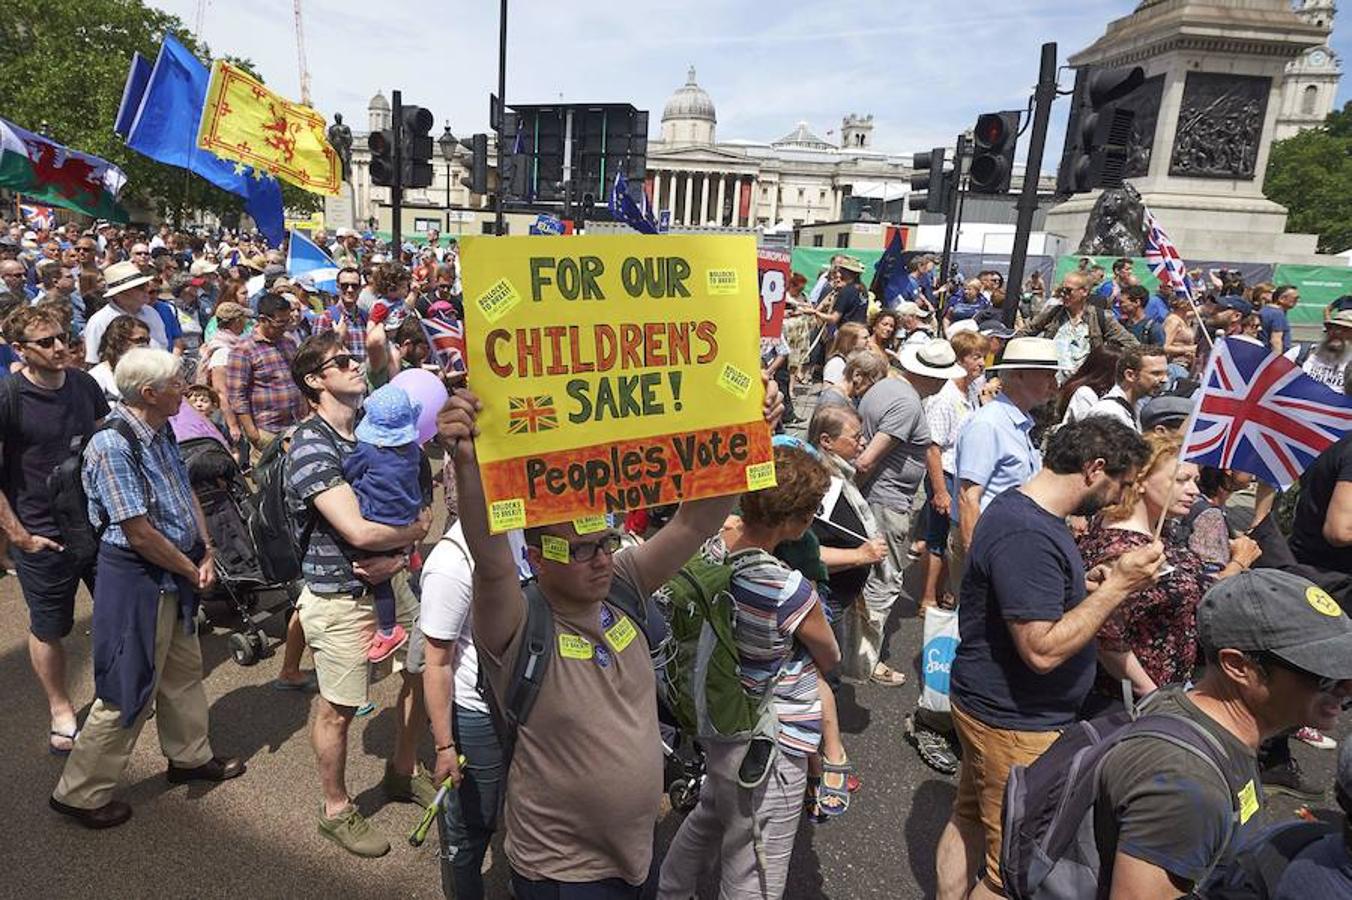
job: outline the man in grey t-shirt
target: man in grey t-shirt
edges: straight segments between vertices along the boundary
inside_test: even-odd
[[[888,547],[887,559],[873,571],[863,588],[863,617],[843,656],[847,675],[893,686],[905,683],[904,675],[881,662],[883,628],[901,588],[901,579],[907,566],[912,504],[927,467],[927,453],[932,442],[922,399],[937,392],[947,380],[965,375],[948,340],[937,339],[904,347],[900,355],[904,378],[888,377],[885,360],[877,370],[856,366],[851,379],[851,395],[860,398],[858,406],[863,425],[862,438],[866,443],[855,463],[860,484]]]

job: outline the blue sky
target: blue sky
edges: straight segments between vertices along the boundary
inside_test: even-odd
[[[1132,11],[1138,0],[959,0],[937,5],[853,0],[764,4],[726,0],[512,0],[509,20],[507,99],[511,102],[596,101],[629,102],[652,113],[651,133],[656,137],[662,107],[691,64],[717,106],[719,139],[774,140],[805,119],[820,136],[834,138],[845,113],[874,114],[876,147],[908,153],[950,142],[983,111],[1025,108],[1036,79],[1040,43],[1058,41],[1061,60],[1097,39],[1108,22]],[[401,0],[364,3],[304,0],[305,42],[315,104],[327,117],[339,111],[356,130],[366,129],[366,105],[376,90],[402,89],[405,100],[432,109],[439,134],[447,118],[457,136],[487,129],[487,96],[497,85],[497,3],[487,0],[434,4]],[[281,0],[207,0],[200,35],[216,53],[250,57],[271,86],[294,98],[300,93],[291,5]],[[1059,157],[1067,105],[1065,98],[1057,102],[1043,169],[1051,169]],[[151,0],[194,27],[199,0]],[[1335,31],[1333,49],[1352,62],[1352,35]],[[1338,104],[1350,95],[1344,78]],[[1071,75],[1062,73],[1062,87],[1071,87]]]

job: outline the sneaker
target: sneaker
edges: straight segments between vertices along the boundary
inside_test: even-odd
[[[360,857],[372,858],[381,857],[390,851],[391,847],[389,842],[372,828],[369,822],[350,804],[332,818],[324,818],[322,808],[318,826],[319,833],[333,841],[349,852]]]
[[[1298,729],[1292,737],[1318,749],[1329,750],[1337,748],[1337,741],[1315,729],[1309,726]]]
[[[921,726],[916,726],[909,718],[905,732],[907,739],[917,750],[923,762],[936,771],[949,776],[956,774],[959,767],[959,760],[946,738],[937,732]]]
[[[1265,790],[1301,799],[1317,800],[1323,797],[1323,790],[1310,785],[1305,779],[1299,765],[1293,758],[1284,763],[1263,768],[1260,772],[1260,779]]]
[[[433,803],[437,792],[436,788],[427,772],[420,766],[416,766],[413,775],[400,775],[393,770],[391,764],[387,763],[381,786],[390,800],[398,802],[415,803],[425,809]]]
[[[377,631],[368,650],[368,663],[378,663],[389,657],[408,640],[408,635],[403,626],[396,624],[389,633]]]

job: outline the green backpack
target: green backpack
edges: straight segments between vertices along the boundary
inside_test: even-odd
[[[778,725],[772,705],[774,690],[783,672],[778,673],[760,696],[751,696],[742,685],[734,635],[735,605],[729,586],[738,568],[760,560],[763,550],[738,551],[719,561],[706,549],[697,554],[652,597],[670,629],[656,656],[660,697],[685,733],[706,740],[744,741],[756,737],[775,737]]]

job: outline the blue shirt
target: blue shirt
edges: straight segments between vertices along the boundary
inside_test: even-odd
[[[954,703],[983,723],[1002,729],[1021,731],[1058,730],[1073,722],[1094,681],[1096,669],[1096,643],[1091,641],[1048,674],[1037,674],[1019,655],[1008,625],[1010,621],[1057,621],[1086,598],[1085,573],[1082,557],[1063,519],[1047,511],[1021,491],[1008,491],[996,499],[981,517],[975,529],[959,593],[959,645],[952,667],[951,696]]]
[[[1033,419],[1022,411],[1002,392],[990,403],[976,411],[960,429],[955,448],[954,466],[960,490],[962,481],[968,481],[983,488],[980,504],[982,512],[1001,494],[1026,482],[1041,469],[1041,455],[1031,439]],[[952,510],[954,522],[958,520],[956,503]]]
[[[1146,317],[1158,322],[1161,324],[1168,315],[1170,311],[1168,303],[1163,297],[1158,294],[1152,294],[1149,299],[1144,310]]]
[[[172,350],[175,341],[181,337],[183,333],[178,318],[176,309],[173,304],[163,300],[156,300],[153,305],[156,312],[164,323],[167,345],[167,349]]]
[[[342,459],[343,474],[357,496],[362,517],[370,521],[397,527],[409,525],[417,519],[422,507],[422,492],[419,480],[421,452],[416,442],[387,448],[359,440],[354,452]]]
[[[1291,349],[1291,331],[1287,316],[1283,309],[1273,304],[1262,306],[1259,312],[1262,328],[1262,336],[1265,343],[1271,346],[1271,337],[1274,332],[1283,334],[1283,349]]]
[[[195,516],[194,501],[187,470],[168,424],[154,432],[138,417],[120,404],[109,414],[127,420],[142,442],[142,466],[138,467],[129,446],[121,435],[112,430],[99,431],[90,441],[84,452],[82,479],[88,499],[89,519],[96,527],[105,520],[110,523],[102,536],[103,541],[130,550],[130,544],[119,523],[144,514],[152,526],[181,551],[188,552],[201,540]]]

